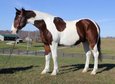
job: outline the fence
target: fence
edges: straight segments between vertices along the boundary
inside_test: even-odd
[[[28,50],[24,50],[14,49],[12,53],[12,49],[0,49],[0,54],[3,55],[7,55],[11,54],[16,55],[23,55],[30,56],[28,55],[37,56],[44,56],[44,50],[36,51]],[[58,56],[67,57],[82,57],[83,59],[84,55],[85,54],[73,53],[68,53],[70,52],[66,53],[61,51],[58,51]],[[110,59],[115,60],[115,56],[107,55],[108,54],[103,54],[103,59]]]
[[[40,55],[44,55],[44,51],[36,51],[28,50],[24,50],[14,49],[12,52],[12,49],[0,49],[0,54],[5,55],[13,54],[14,55],[36,55],[34,56]]]

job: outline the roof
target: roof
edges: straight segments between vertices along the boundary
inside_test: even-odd
[[[2,36],[7,37],[19,37],[15,34],[1,34]]]

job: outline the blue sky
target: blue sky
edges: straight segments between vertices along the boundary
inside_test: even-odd
[[[24,7],[26,9],[38,10],[44,12],[54,15],[59,16],[66,20],[73,20],[83,18],[89,18],[97,22],[99,25],[101,29],[101,36],[103,37],[110,36],[114,36],[115,38],[115,0],[1,0],[0,5],[0,30],[9,30],[11,29],[11,25],[13,21],[15,14],[15,9],[13,8],[20,8]],[[22,29],[32,31],[37,29],[33,26],[29,24],[29,25]]]

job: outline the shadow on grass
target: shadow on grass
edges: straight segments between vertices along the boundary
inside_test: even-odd
[[[85,65],[83,64],[71,64],[73,65],[69,65],[61,66],[60,74],[63,74],[75,71],[79,70],[84,68]],[[101,73],[105,71],[108,71],[114,68],[115,68],[115,64],[99,64],[99,69],[97,73]],[[89,68],[93,68],[94,65],[92,64],[90,64]]]
[[[115,68],[115,64],[99,64],[99,68],[101,68],[101,70],[96,73],[101,73],[105,71],[108,71],[114,68]]]
[[[28,70],[34,68],[32,67],[37,67],[39,66],[35,66],[31,65],[32,66],[20,67],[8,68],[6,68],[0,69],[0,74],[12,74],[16,72]]]
[[[82,69],[83,69],[84,65],[85,64],[73,64],[71,65],[67,65],[61,66],[61,69],[59,74],[63,74],[75,71]]]

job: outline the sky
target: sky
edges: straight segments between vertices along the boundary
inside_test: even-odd
[[[13,22],[15,15],[15,7],[19,9],[23,8],[31,10],[37,10],[43,12],[48,13],[52,15],[58,16],[64,19],[65,20],[75,20],[84,18],[88,18],[93,20],[97,22],[99,25],[101,29],[101,37],[105,37],[110,36],[115,37],[115,0],[1,0],[0,5],[0,30],[11,30],[11,26]],[[23,30],[31,31],[38,30],[33,25],[28,24]]]

